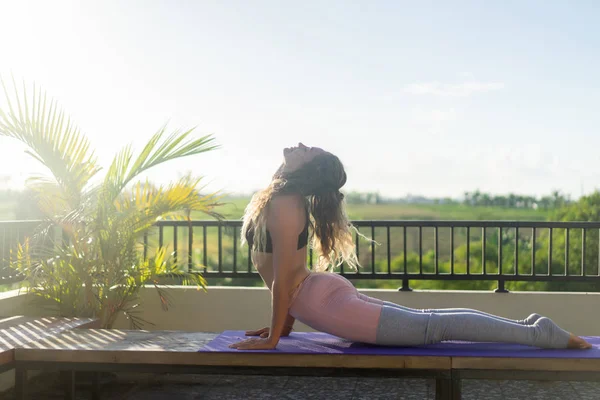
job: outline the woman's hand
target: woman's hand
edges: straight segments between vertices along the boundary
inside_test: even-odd
[[[247,336],[259,336],[262,338],[266,338],[268,337],[270,333],[270,327],[266,327],[261,329],[252,331],[246,331],[245,334]],[[281,334],[281,337],[288,337],[291,332],[293,328],[290,326],[285,326]]]
[[[240,350],[268,350],[275,349],[277,344],[268,338],[251,338],[229,345],[229,348],[232,348]]]

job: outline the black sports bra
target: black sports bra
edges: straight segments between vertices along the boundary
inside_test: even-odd
[[[309,219],[307,218],[305,226],[302,232],[299,234],[297,248],[299,250],[306,246],[308,243],[309,223]],[[250,248],[254,250],[254,226],[248,230],[246,235],[246,239]],[[273,253],[273,248],[271,236],[268,230],[266,232],[266,240],[265,253]]]

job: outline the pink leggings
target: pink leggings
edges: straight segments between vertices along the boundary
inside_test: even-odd
[[[324,332],[353,341],[368,343],[375,343],[376,339],[379,320],[383,305],[383,301],[360,294],[350,281],[334,273],[322,273],[312,272],[299,286],[293,295],[289,312],[293,317],[318,331]]]

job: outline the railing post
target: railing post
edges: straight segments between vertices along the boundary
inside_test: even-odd
[[[504,279],[499,279],[498,282],[498,287],[495,291],[495,293],[508,293],[509,291],[505,289],[505,283]]]
[[[143,236],[143,260],[146,261],[148,257],[148,232],[145,232]]]
[[[412,290],[409,285],[409,279],[408,277],[404,277],[402,281],[402,287],[398,290],[400,291],[407,292],[411,292]]]
[[[502,265],[503,257],[502,258],[503,250],[503,231],[502,227],[498,227],[498,273],[499,277],[498,282],[498,288],[494,291],[497,293],[505,293],[509,292],[505,289],[505,283],[502,277],[503,273]]]

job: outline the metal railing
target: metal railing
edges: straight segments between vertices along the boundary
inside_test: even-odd
[[[366,240],[357,233],[355,239],[356,251],[362,266],[357,272],[342,264],[337,272],[349,279],[366,280],[397,280],[402,282],[400,290],[410,291],[410,281],[492,281],[497,283],[496,292],[506,292],[506,282],[554,282],[598,284],[600,290],[600,222],[538,222],[516,221],[438,221],[358,220],[352,222],[361,234],[374,240]],[[188,272],[202,273],[205,278],[246,279],[261,279],[253,269],[249,248],[239,244],[241,221],[161,221],[144,237],[139,249],[146,259],[157,246],[166,246],[176,261]],[[11,249],[35,228],[39,221],[10,221],[0,223],[0,283],[12,282],[19,279],[7,264]],[[309,250],[307,264],[314,265],[314,253]]]
[[[357,233],[355,239],[356,251],[362,266],[357,272],[341,265],[339,273],[349,279],[382,279],[403,281],[400,290],[410,291],[410,280],[497,281],[496,292],[506,292],[505,282],[573,282],[600,283],[600,222],[537,222],[515,221],[438,221],[358,220],[352,222],[361,234],[373,240],[365,240]],[[170,237],[174,257],[185,257],[188,272],[200,271],[205,277],[226,278],[260,278],[253,270],[249,248],[240,249],[239,240],[241,221],[162,221],[157,224],[159,246],[166,245]],[[145,236],[144,255],[148,250],[149,236]],[[309,250],[308,265],[313,265],[313,253]],[[181,246],[181,231],[187,240],[187,245]]]

